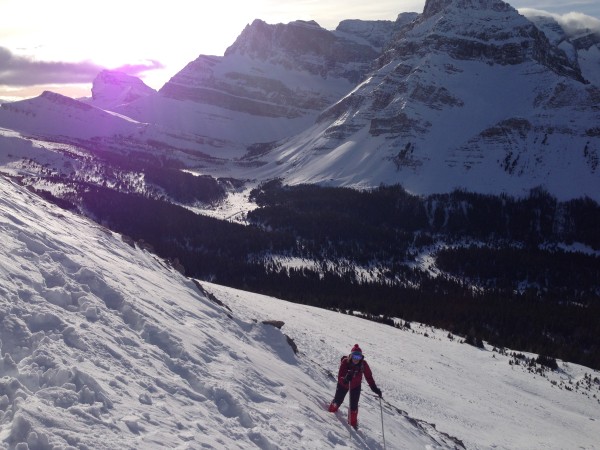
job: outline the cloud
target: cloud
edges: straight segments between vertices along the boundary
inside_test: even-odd
[[[100,71],[107,69],[90,61],[73,62],[37,61],[26,57],[15,55],[7,48],[0,47],[0,85],[11,86],[28,86],[48,84],[66,84],[91,83]],[[123,66],[115,70],[122,71],[130,75],[136,76],[143,72],[164,68],[159,61],[148,61],[148,63]]]
[[[580,13],[575,12],[571,12],[563,15],[556,20],[564,27],[567,32],[574,32],[581,31],[587,29],[600,33],[600,20],[596,18]]]
[[[129,64],[121,66],[112,70],[123,72],[129,75],[136,76],[140,75],[142,73],[152,70],[158,70],[166,68],[163,64],[156,60],[148,60],[147,63],[141,64]]]
[[[572,35],[580,33],[586,30],[590,30],[597,33],[600,33],[600,20],[594,17],[582,13],[572,12],[561,14],[552,13],[544,10],[529,8],[520,8],[519,12],[526,17],[541,16],[546,16],[554,18],[562,27],[568,35]]]

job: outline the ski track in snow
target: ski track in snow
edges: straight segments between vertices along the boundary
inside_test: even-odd
[[[400,330],[347,316],[185,278],[154,255],[126,244],[119,235],[52,205],[5,178],[0,178],[0,225],[2,247],[0,259],[0,447],[18,450],[152,448],[382,449],[381,407],[364,382],[360,406],[359,433],[351,432],[345,422],[347,401],[335,416],[324,409],[336,390],[334,377],[340,357],[359,341],[384,393],[383,416],[387,448],[595,448],[600,431],[598,399],[554,387],[548,380],[509,366],[507,357],[447,340],[444,332],[412,325],[420,331]],[[580,380],[593,370],[566,364],[553,378]],[[262,321],[284,320],[282,331]],[[286,334],[298,345],[299,355],[292,353]],[[211,300],[214,295],[225,307]]]

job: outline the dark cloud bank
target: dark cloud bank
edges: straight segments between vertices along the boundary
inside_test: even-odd
[[[47,84],[63,84],[90,83],[100,71],[107,69],[90,61],[76,62],[37,61],[26,57],[15,55],[8,49],[0,46],[0,85],[20,87]],[[136,76],[143,72],[163,68],[162,64],[157,61],[149,61],[148,64],[127,65],[112,69],[124,72],[130,75]]]

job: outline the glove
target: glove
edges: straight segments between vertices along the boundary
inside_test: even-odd
[[[345,384],[349,384],[352,378],[352,375],[349,371],[345,376],[343,381],[344,381]]]
[[[371,386],[371,390],[381,398],[382,398],[382,391],[376,386]]]

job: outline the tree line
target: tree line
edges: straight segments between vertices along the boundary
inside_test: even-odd
[[[200,215],[165,200],[82,183],[69,201],[107,227],[153,246],[154,250],[164,258],[179,259],[189,276],[316,306],[400,318],[442,327],[456,334],[487,340],[493,345],[538,353],[600,369],[600,260],[597,255],[562,251],[560,245],[578,242],[598,252],[600,246],[596,232],[600,223],[600,206],[588,198],[561,203],[542,190],[534,190],[527,198],[517,199],[506,196],[490,196],[459,191],[449,194],[421,197],[408,194],[399,186],[380,187],[371,191],[311,186],[286,186],[277,180],[259,186],[251,195],[260,207],[248,214],[249,225],[240,225]],[[420,254],[434,255],[439,273],[430,272],[416,264]],[[304,267],[287,267],[279,261],[287,257],[305,258],[318,263]]]

